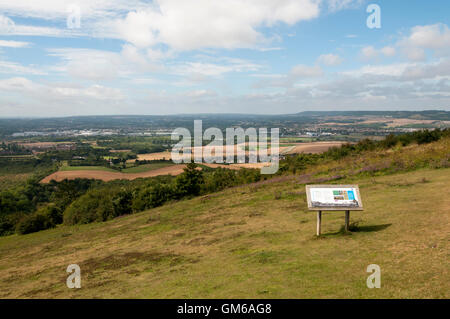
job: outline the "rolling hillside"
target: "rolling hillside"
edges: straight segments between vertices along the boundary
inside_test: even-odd
[[[64,226],[24,236],[16,235],[0,238],[0,298],[292,298],[449,298],[449,283],[450,197],[449,139],[421,146],[415,145],[387,151],[381,154],[368,153],[361,157],[336,161],[310,168],[305,174],[285,175],[257,183],[233,188],[217,193],[179,202],[102,223],[72,226]],[[343,212],[332,212],[323,214],[322,237],[315,238],[316,214],[307,210],[304,184],[319,182],[360,184],[365,212],[351,212],[351,234],[342,233]],[[82,289],[73,290],[66,288],[66,266],[77,263],[81,268]],[[367,268],[371,263],[381,266],[381,289],[366,288]],[[429,163],[419,169],[421,161]]]

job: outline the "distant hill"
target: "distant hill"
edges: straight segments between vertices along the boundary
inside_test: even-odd
[[[169,115],[119,115],[97,116],[77,116],[67,117],[26,119],[22,118],[10,119],[0,118],[0,136],[7,136],[19,132],[38,132],[42,133],[59,131],[82,130],[98,130],[107,129],[116,130],[116,134],[146,130],[172,130],[178,127],[184,127],[192,130],[194,121],[199,119],[203,121],[203,127],[217,127],[221,129],[238,126],[245,127],[269,127],[292,128],[292,126],[316,123],[330,117],[340,116],[345,117],[354,117],[371,116],[414,119],[419,120],[431,120],[450,121],[450,111],[431,110],[427,111],[328,111],[321,112],[309,111],[292,114],[268,115],[242,114],[191,114]]]
[[[405,118],[413,119],[432,120],[450,120],[450,111],[438,110],[426,110],[424,111],[308,111],[297,113],[296,115],[311,117],[324,116],[352,116],[350,117],[359,116],[378,116],[382,117]]]

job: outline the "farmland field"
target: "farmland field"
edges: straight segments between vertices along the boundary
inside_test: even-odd
[[[332,147],[338,147],[346,143],[344,142],[314,142],[310,143],[299,143],[290,146],[290,150],[286,152],[286,154],[290,154],[311,153],[322,153],[326,151]]]
[[[319,153],[327,151],[330,147],[337,147],[347,142],[335,141],[337,142],[316,142],[294,143],[289,143],[286,145],[280,144],[280,154],[287,150],[290,149],[292,150],[287,153],[291,154],[302,153]],[[137,159],[141,161],[146,160],[171,160],[171,152],[163,152],[144,154],[138,154]],[[136,160],[128,160],[129,164]],[[246,151],[247,156],[250,151]],[[234,147],[237,149],[238,145]],[[203,147],[204,149],[207,147]],[[193,150],[194,153],[194,147]]]
[[[162,175],[177,175],[182,173],[185,165],[174,165],[138,173],[124,173],[115,171],[101,170],[79,170],[59,171],[52,174],[44,178],[41,182],[46,184],[52,180],[61,181],[65,179],[75,179],[79,178],[92,179],[97,179],[105,181],[118,180],[118,179],[133,180],[138,178],[142,178],[151,177]]]
[[[60,168],[60,171],[83,171],[88,170],[99,171],[116,172],[118,172],[114,170],[103,166],[69,166],[65,165]]]
[[[158,163],[146,164],[128,168],[122,170],[123,173],[140,173],[158,169],[167,167],[175,165],[173,162],[161,162],[163,163]]]
[[[167,163],[155,163],[126,168],[119,172],[115,170],[100,166],[72,166],[63,165],[59,172],[54,173],[41,180],[46,183],[53,179],[59,181],[64,179],[87,178],[99,179],[104,181],[108,181],[116,179],[123,179],[132,180],[138,178],[142,178],[163,175],[177,175],[183,172],[184,165],[178,165],[169,162]],[[315,153],[321,153],[326,151],[330,148],[342,145],[345,142],[313,142],[311,143],[293,143],[289,146],[280,147],[280,154]],[[268,163],[253,163],[231,164],[227,165],[221,164],[209,164],[203,163],[203,165],[214,168],[221,167],[231,169],[250,168],[259,169]],[[137,160],[171,160],[171,152],[160,152],[159,153],[139,154]],[[127,161],[127,164],[131,164],[136,161],[133,159]],[[246,155],[250,154],[247,150]]]

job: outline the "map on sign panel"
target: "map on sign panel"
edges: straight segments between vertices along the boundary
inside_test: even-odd
[[[312,207],[334,207],[338,206],[347,207],[360,207],[358,196],[355,188],[311,188],[311,203]]]

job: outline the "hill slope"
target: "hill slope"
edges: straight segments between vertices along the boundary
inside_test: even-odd
[[[351,235],[339,233],[343,220],[343,212],[326,213],[323,217],[323,237],[315,238],[315,213],[307,211],[302,176],[289,176],[231,189],[211,195],[171,204],[145,212],[102,223],[59,228],[23,236],[0,237],[0,298],[70,297],[155,298],[330,298],[450,298],[448,257],[450,199],[447,191],[450,187],[450,168],[440,169],[426,169],[386,176],[359,178],[347,178],[341,182],[359,182],[366,211],[352,213],[351,220],[360,222]],[[82,289],[71,290],[66,287],[66,267],[73,262],[81,266]],[[367,289],[366,284],[366,266],[374,263],[381,266],[382,289]]]

